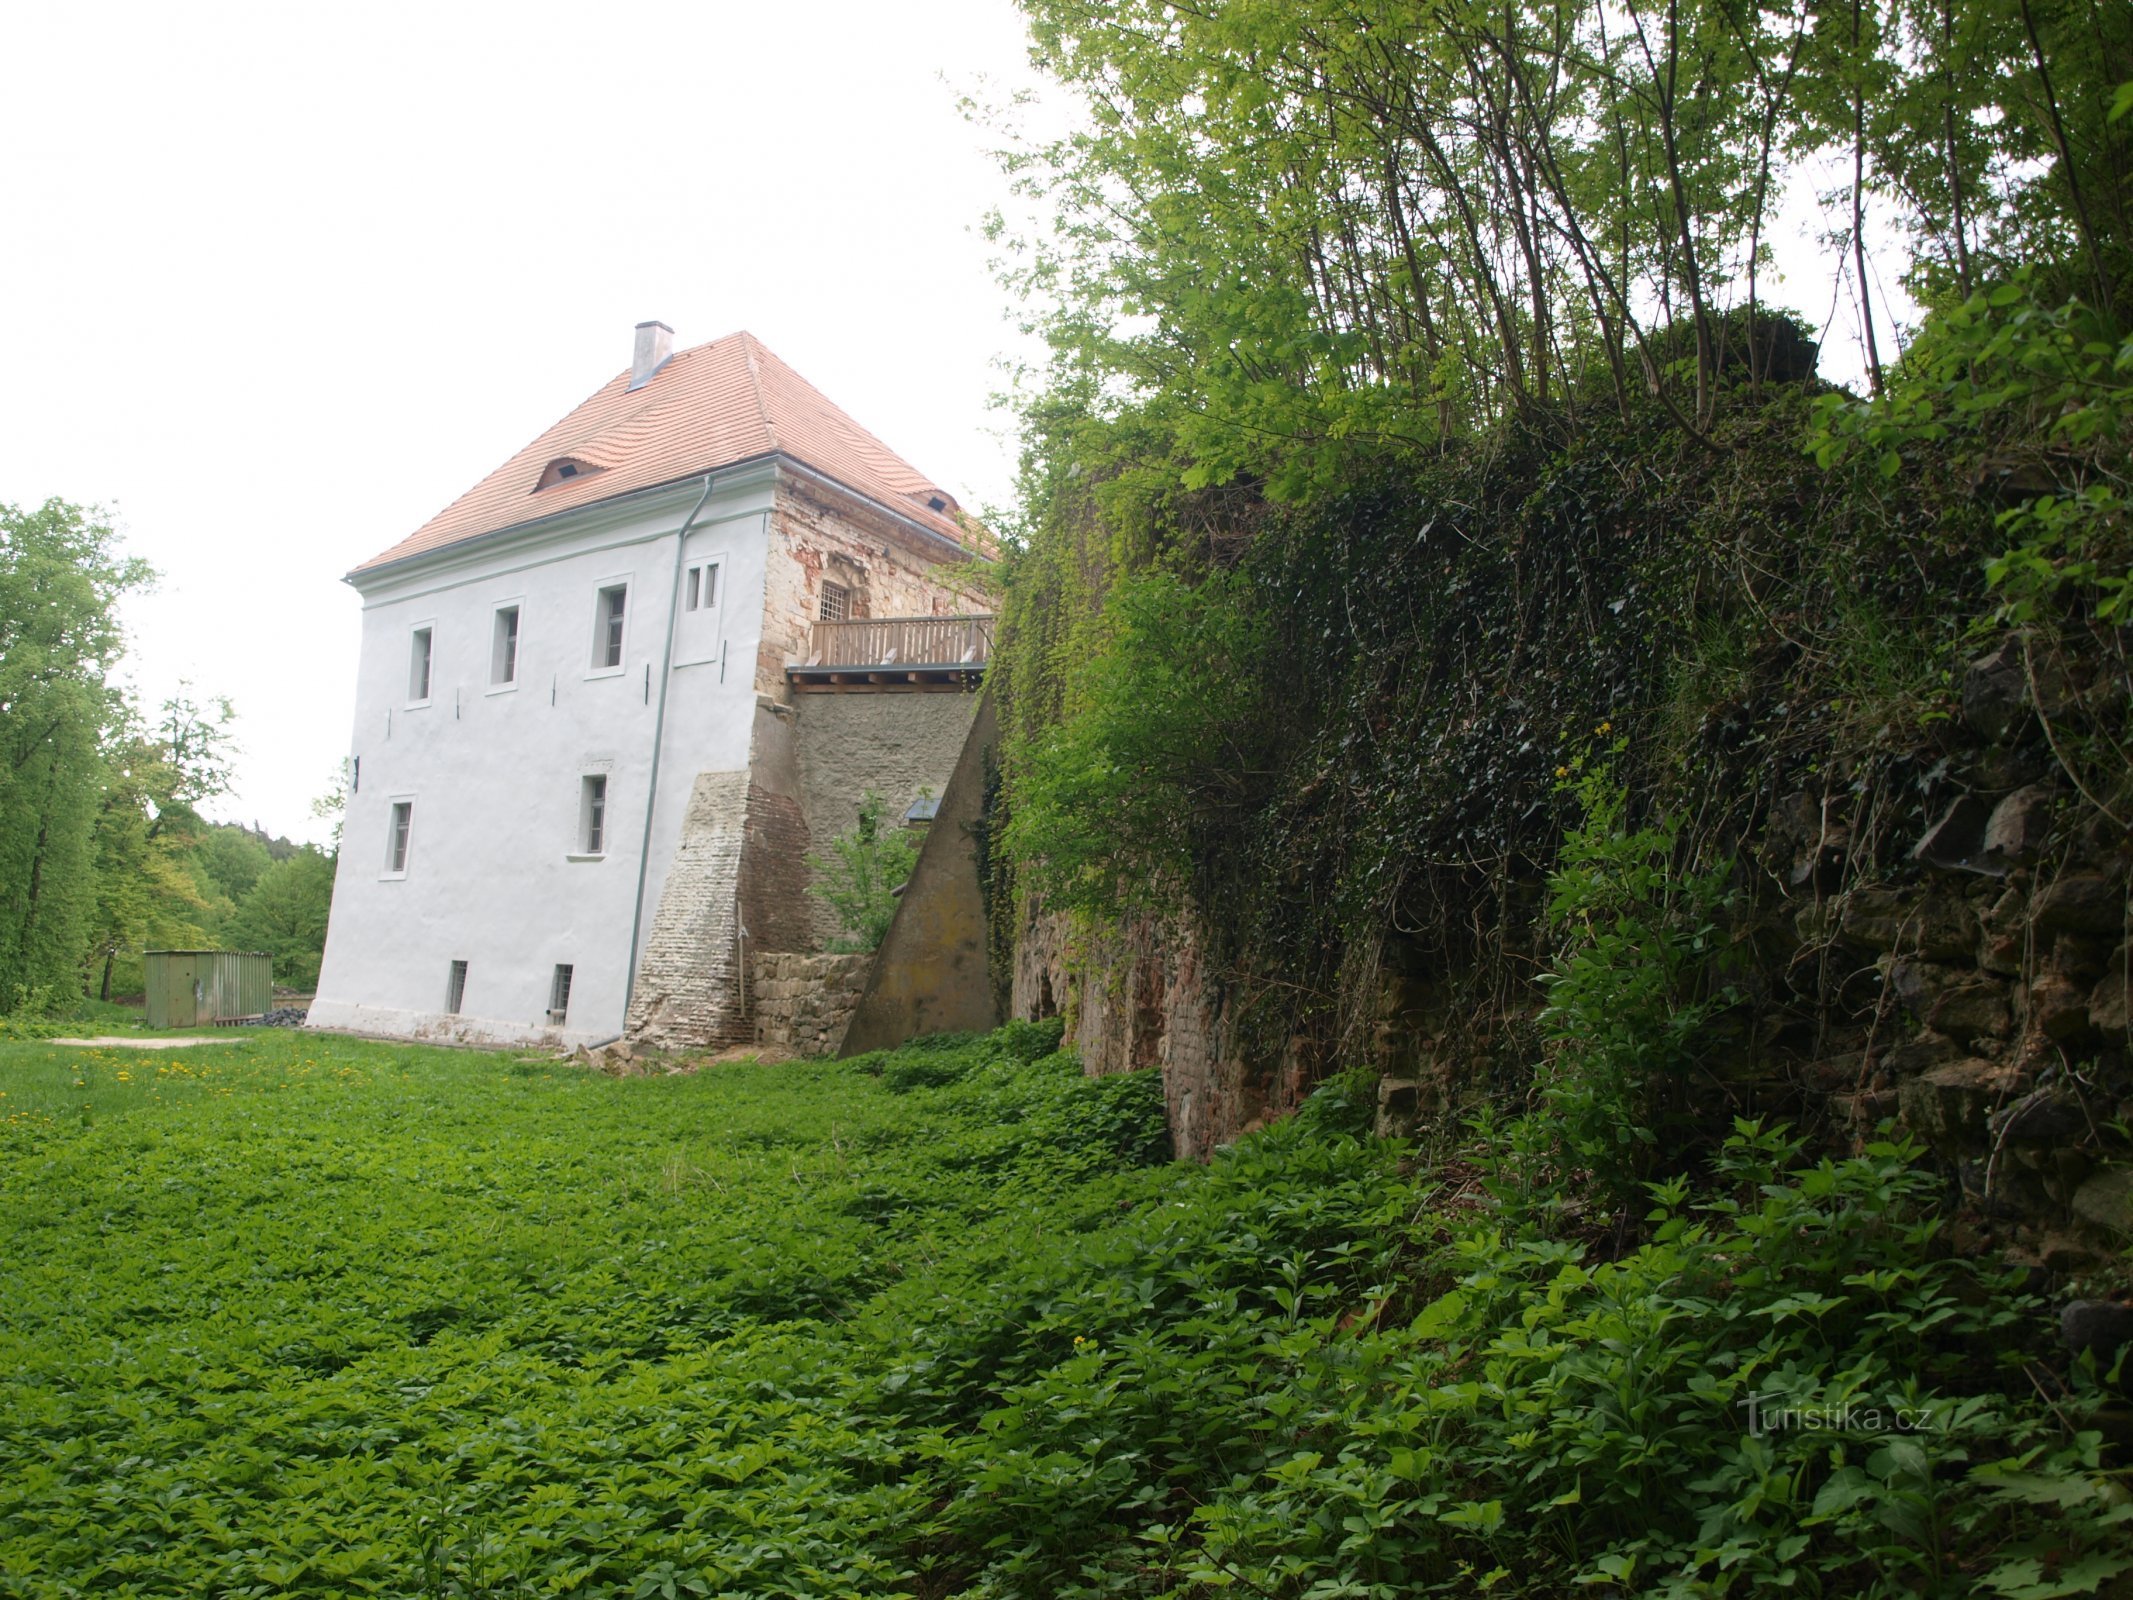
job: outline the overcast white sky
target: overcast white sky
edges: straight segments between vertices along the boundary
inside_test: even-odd
[[[103,503],[164,580],[129,611],[136,683],[152,705],[181,679],[235,701],[243,750],[238,791],[211,812],[303,838],[320,836],[307,807],[328,786],[350,739],[359,601],[340,574],[405,535],[627,364],[633,324],[658,316],[690,345],[745,326],[968,505],[1006,500],[1013,455],[987,402],[1013,338],[976,224],[1003,184],[954,93],[987,75],[1002,91],[1028,79],[1021,23],[1006,0],[820,0],[802,9],[708,0],[695,4],[54,5],[11,9],[0,71],[0,148],[8,151],[7,247],[0,255],[0,500]]]

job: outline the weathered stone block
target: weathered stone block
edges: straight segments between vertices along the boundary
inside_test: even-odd
[[[1880,1065],[1895,1078],[1901,1079],[1915,1076],[1931,1068],[1964,1058],[1965,1052],[1954,1040],[1937,1033],[1925,1032],[1888,1050],[1880,1058]]]
[[[2072,932],[2107,935],[2122,932],[2127,922],[2127,897],[2122,883],[2114,877],[2096,873],[2067,874],[2047,885],[2033,898],[2032,921],[2038,933]]]
[[[1988,1118],[1994,1106],[2019,1088],[2022,1074],[2011,1066],[1975,1057],[1934,1067],[1900,1085],[1901,1116],[1907,1125],[1938,1147],[1981,1147],[1986,1143]]]
[[[2051,1089],[2039,1089],[2009,1106],[1992,1119],[1991,1128],[1995,1142],[2006,1146],[2048,1148],[2079,1136],[2087,1130],[2088,1120],[2078,1101]]]
[[[1990,653],[1971,662],[1966,670],[1961,697],[1963,719],[1974,732],[1991,742],[2004,742],[2026,719],[2030,701],[2022,645],[2019,639],[2008,639]]]
[[[1887,978],[1892,994],[1913,1014],[1923,1018],[1939,994],[1960,975],[1961,968],[1924,961],[1914,957],[1900,957],[1887,962]]]
[[[2044,846],[2051,827],[2054,797],[2049,787],[2037,783],[2018,790],[2002,799],[1993,809],[1982,838],[1982,856],[1985,862],[2002,870],[2033,862]]]
[[[1964,795],[1957,798],[1917,842],[1911,852],[1913,858],[1940,869],[1952,871],[1982,871],[1991,869],[1981,860],[1987,826],[1993,812],[1984,801],[1974,795]]]
[[[2123,1238],[2133,1238],[2133,1165],[2103,1169],[2089,1177],[2074,1194],[2071,1208],[2078,1219],[2095,1228]]]
[[[2090,1031],[2087,991],[2079,984],[2059,973],[2046,971],[2034,978],[2025,991],[2027,1019],[2030,1025],[2055,1042],[2078,1040]]]
[[[2011,1031],[2012,1015],[2009,999],[2003,986],[1986,980],[1950,985],[1933,997],[1927,1009],[1927,1025],[1935,1031],[1966,1043],[1982,1038],[2003,1038]]]
[[[1868,949],[1918,954],[1932,960],[1945,960],[1966,955],[1973,949],[1976,938],[1976,921],[1966,905],[1941,896],[1886,888],[1856,890],[1844,900],[1839,930],[1844,942]]]

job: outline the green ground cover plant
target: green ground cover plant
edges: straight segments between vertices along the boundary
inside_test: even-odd
[[[835,1063],[724,1066],[620,1081],[545,1060],[269,1032],[165,1051],[0,1039],[0,1592],[12,1595],[933,1596],[1879,1593],[2086,1594],[2116,1570],[2127,1500],[2082,1427],[2081,1373],[2048,1406],[2035,1398],[2032,1307],[1939,1249],[1929,1189],[1899,1144],[1814,1166],[1779,1132],[1744,1125],[1707,1177],[1657,1186],[1645,1243],[1621,1257],[1489,1202],[1487,1163],[1418,1172],[1408,1148],[1367,1137],[1371,1085],[1346,1078],[1203,1168],[1169,1163],[1157,1077],[1084,1078],[1053,1022]],[[1779,1407],[1904,1408],[1907,1432],[1749,1427],[1748,1397]]]

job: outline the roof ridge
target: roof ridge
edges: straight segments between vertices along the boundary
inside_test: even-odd
[[[742,329],[740,336],[747,369],[765,434],[772,451],[778,451],[780,447],[775,423],[762,387],[761,368],[757,358],[759,353],[771,354],[752,333]]]

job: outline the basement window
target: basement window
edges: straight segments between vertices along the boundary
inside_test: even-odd
[[[843,585],[826,581],[821,586],[819,621],[840,622],[850,619],[851,591]]]
[[[414,629],[411,636],[411,648],[408,699],[411,705],[426,704],[431,697],[433,650],[433,628],[425,626]]]
[[[518,650],[520,609],[516,604],[497,608],[494,614],[491,673],[491,685],[499,687],[515,684]]]
[[[596,670],[619,668],[623,664],[624,636],[627,601],[627,584],[618,584],[599,589],[596,610],[596,625],[592,665]]]
[[[550,1003],[547,1012],[547,1020],[550,1026],[562,1026],[566,1023],[573,979],[573,966],[569,964],[557,964],[554,969],[551,987]]]
[[[595,857],[604,854],[608,780],[605,774],[586,775],[582,780],[579,834],[580,853]]]
[[[390,813],[386,870],[389,875],[405,875],[410,850],[412,802],[403,800],[392,802]]]
[[[459,1015],[462,1009],[468,966],[467,960],[454,960],[450,962],[445,1010],[447,1015]]]

